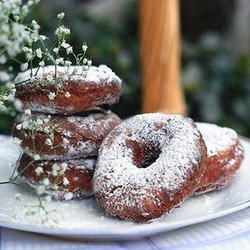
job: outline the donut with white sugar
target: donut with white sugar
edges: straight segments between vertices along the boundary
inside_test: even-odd
[[[200,131],[204,139],[207,149],[207,156],[206,169],[204,174],[199,184],[195,194],[201,194],[212,191],[217,190],[224,188],[230,184],[234,178],[240,166],[244,156],[244,151],[237,134],[234,130],[225,127],[221,127],[214,124],[204,123],[196,123],[197,127]]]
[[[23,105],[23,109],[29,109],[33,111],[49,114],[72,114],[88,110],[98,109],[98,107],[105,105],[111,105],[118,102],[121,91],[121,80],[111,69],[104,65],[100,65],[99,67],[92,66],[86,70],[79,66],[61,67],[63,66],[49,66],[32,69],[19,74],[16,79],[16,90],[15,97],[21,101]]]
[[[24,154],[21,158],[17,170],[24,181],[29,185],[37,190],[39,194],[48,194],[55,199],[63,200],[65,199],[84,198],[93,195],[92,178],[94,171],[96,160],[92,158],[87,159],[67,160],[49,161],[43,160],[35,161],[27,155]]]
[[[12,131],[13,136],[21,140],[22,147],[27,154],[31,155],[38,154],[43,159],[51,160],[56,159],[66,159],[83,158],[97,155],[101,143],[105,136],[117,125],[121,122],[120,118],[112,112],[102,113],[95,113],[93,112],[83,116],[57,116],[35,113],[31,115],[22,114],[17,117],[14,123],[13,132]]]
[[[93,178],[93,187],[98,203],[110,214],[120,218],[142,222],[149,221],[158,217],[170,211],[193,193],[205,170],[206,154],[206,147],[201,135],[194,123],[191,119],[176,115],[152,114],[142,114],[126,120],[112,130],[104,140],[99,151],[99,155],[95,172]]]

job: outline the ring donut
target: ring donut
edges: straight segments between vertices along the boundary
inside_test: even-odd
[[[126,120],[112,130],[104,140],[99,151],[99,155],[96,168],[93,179],[93,186],[98,203],[110,214],[120,218],[142,222],[149,221],[160,216],[174,208],[186,198],[192,195],[205,170],[206,154],[206,147],[200,133],[191,119],[176,115],[150,114],[142,114]]]
[[[63,200],[79,198],[83,198],[93,195],[92,181],[96,160],[94,159],[61,160],[55,161],[48,161],[44,160],[34,161],[29,156],[24,154],[21,158],[17,170],[24,181],[29,185],[37,190],[41,194],[48,194],[53,198],[57,200]]]
[[[22,114],[17,117],[14,123],[13,132],[13,136],[21,140],[21,144],[24,151],[30,155],[38,154],[41,158],[49,160],[58,159],[66,159],[83,158],[97,155],[101,143],[105,136],[117,125],[121,122],[120,118],[112,112],[106,113],[93,113],[83,116],[53,116],[37,113],[30,115]]]
[[[118,102],[121,91],[121,80],[111,69],[104,65],[100,65],[99,67],[91,66],[87,71],[83,71],[82,67],[78,66],[73,66],[67,67],[57,66],[56,70],[57,74],[57,78],[55,75],[55,66],[47,66],[43,68],[34,68],[32,71],[35,75],[31,81],[31,69],[22,73],[20,73],[16,79],[16,90],[15,97],[20,100],[23,105],[23,109],[29,109],[33,111],[49,114],[72,114],[88,110],[94,110],[103,105],[111,105]]]
[[[207,147],[207,158],[206,169],[204,174],[199,184],[195,194],[199,194],[206,193],[211,191],[223,189],[231,183],[239,168],[243,159],[244,155],[244,151],[242,146],[239,140],[236,132],[230,128],[220,127],[214,124],[204,123],[196,123],[197,127],[200,131],[204,139],[205,143]]]

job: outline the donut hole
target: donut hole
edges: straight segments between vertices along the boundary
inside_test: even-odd
[[[139,142],[132,140],[126,140],[126,146],[132,150],[132,156],[133,164],[138,168],[146,168],[153,164],[159,157],[159,156],[161,153],[160,147],[157,143],[147,142]]]

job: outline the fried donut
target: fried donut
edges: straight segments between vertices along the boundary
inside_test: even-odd
[[[24,109],[29,109],[33,111],[49,114],[72,114],[88,110],[96,109],[100,106],[105,105],[111,105],[118,102],[121,91],[121,80],[111,69],[104,65],[100,65],[99,67],[91,66],[87,71],[83,71],[83,67],[77,66],[65,67],[57,66],[56,72],[57,76],[55,74],[55,66],[47,66],[43,68],[36,68],[32,70],[34,75],[31,81],[31,70],[19,74],[16,80],[16,90],[15,97],[21,101]]]
[[[92,181],[93,174],[96,161],[95,159],[85,159],[69,160],[49,161],[43,160],[35,161],[24,153],[19,162],[18,168],[17,170],[26,183],[37,190],[39,194],[48,194],[55,199],[59,200],[79,198],[84,198],[89,196],[93,194]]]
[[[206,169],[204,174],[194,194],[200,194],[216,190],[222,189],[229,185],[232,181],[236,173],[240,166],[244,156],[244,151],[242,146],[239,140],[236,132],[230,128],[220,127],[214,124],[204,123],[196,123],[197,127],[200,131],[204,139],[205,143],[207,147],[207,158]]]
[[[13,130],[13,136],[21,140],[21,144],[25,152],[30,155],[38,154],[43,159],[51,160],[56,159],[66,159],[83,158],[97,155],[101,143],[105,136],[117,125],[121,122],[120,118],[113,113],[109,112],[107,113],[91,113],[86,116],[52,116],[38,113],[30,115],[21,114],[15,119]]]
[[[191,119],[175,115],[151,114],[143,114],[131,118],[123,122],[111,131],[109,135],[105,138],[101,146],[93,179],[93,187],[98,203],[110,214],[123,219],[133,220],[139,222],[149,221],[160,216],[174,208],[186,198],[192,195],[205,170],[206,154],[206,147],[201,135]]]

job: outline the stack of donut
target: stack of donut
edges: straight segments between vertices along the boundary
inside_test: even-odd
[[[119,100],[121,89],[121,81],[111,69],[104,65],[98,67],[92,66],[87,70],[83,70],[81,66],[61,67],[57,66],[56,71],[54,66],[49,66],[33,69],[19,74],[16,81],[16,98],[20,100],[25,111],[16,118],[13,130],[13,136],[19,139],[24,152],[19,162],[18,171],[20,176],[31,186],[36,188],[40,194],[45,193],[49,194],[56,199],[62,199],[83,198],[93,194],[93,190],[91,182],[95,167],[98,150],[103,139],[111,130],[121,122],[120,118],[115,114],[108,110],[109,106],[115,103]]]

